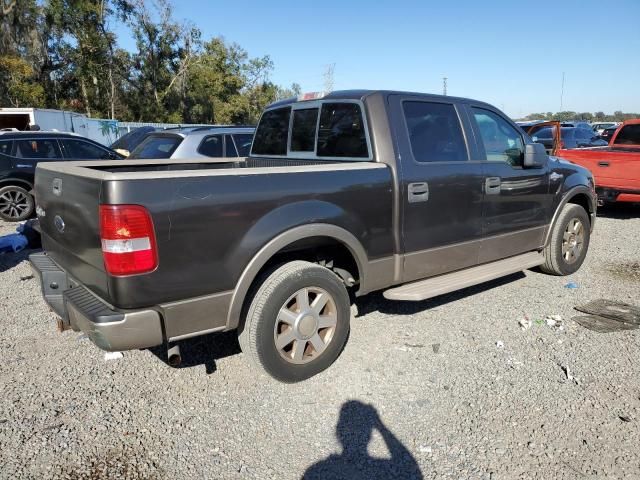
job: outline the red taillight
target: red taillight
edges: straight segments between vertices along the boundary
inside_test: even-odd
[[[107,272],[112,275],[119,276],[138,274],[149,272],[155,269],[158,264],[156,240],[152,221],[148,211],[144,207],[136,205],[100,205],[100,232],[104,262]]]

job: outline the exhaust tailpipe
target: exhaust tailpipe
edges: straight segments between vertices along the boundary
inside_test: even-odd
[[[179,345],[175,344],[171,346],[168,346],[167,350],[167,354],[168,364],[172,367],[178,367],[181,363],[182,360]]]

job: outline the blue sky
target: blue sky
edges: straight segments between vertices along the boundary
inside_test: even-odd
[[[442,77],[448,77],[448,94],[474,98],[492,103],[515,118],[534,112],[558,111],[560,107],[562,73],[566,72],[562,110],[640,112],[640,0],[618,0],[611,2],[585,0],[527,1],[485,0],[475,1],[467,0],[368,2],[360,0],[311,2],[278,0],[229,2],[208,0],[173,0],[175,18],[192,22],[202,30],[204,38],[222,36],[246,49],[251,56],[269,55],[275,64],[272,81],[285,86],[297,81],[304,91],[323,90],[323,74],[327,65],[334,64],[334,89],[379,88],[442,93]],[[134,48],[126,31],[118,27],[123,48]]]

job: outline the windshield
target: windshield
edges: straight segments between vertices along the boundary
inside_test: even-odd
[[[128,158],[133,159],[168,159],[182,141],[182,137],[173,135],[151,135],[136,147]]]

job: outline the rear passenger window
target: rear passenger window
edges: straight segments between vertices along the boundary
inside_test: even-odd
[[[204,138],[197,150],[200,154],[210,157],[218,158],[219,157],[223,157],[223,137],[220,135],[216,135],[214,136],[209,136]]]
[[[519,167],[523,166],[524,154],[524,144],[521,136],[515,128],[500,116],[491,111],[474,107],[472,108],[484,147],[487,161],[501,162],[505,162],[515,167]]]
[[[286,155],[291,111],[291,107],[284,107],[267,111],[263,114],[256,132],[252,149],[252,154],[261,155]]]
[[[253,139],[253,134],[247,134],[234,134],[233,137],[234,142],[237,149],[237,156],[242,157],[247,157],[249,154]]]
[[[61,153],[57,141],[54,139],[34,139],[32,140],[16,140],[16,152],[15,156],[19,158],[49,160],[61,159]]]
[[[167,135],[149,135],[133,150],[128,158],[131,159],[168,159],[182,142],[182,138],[179,136]]]
[[[293,119],[290,150],[300,152],[313,152],[315,148],[316,129],[318,116],[318,108],[312,108],[310,109],[297,109],[293,111]]]
[[[85,141],[72,139],[61,139],[61,142],[65,151],[65,157],[72,159],[104,159],[109,158],[109,152],[106,150]]]
[[[237,157],[238,155],[233,139],[231,135],[225,135],[225,157]]]
[[[408,101],[403,103],[404,113],[407,125],[413,155],[415,160],[419,162],[464,161],[468,160],[467,150],[461,126],[454,106],[450,104],[428,102]]]
[[[361,110],[359,105],[354,103],[322,103],[318,134],[317,157],[340,157],[365,158],[369,156]]]

